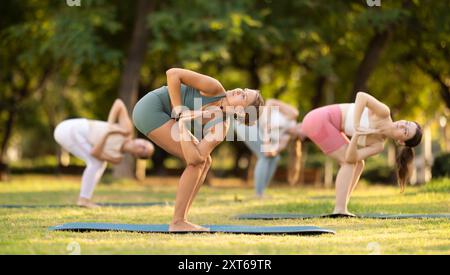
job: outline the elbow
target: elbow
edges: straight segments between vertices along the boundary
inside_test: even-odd
[[[357,100],[361,100],[367,97],[368,94],[364,92],[360,91],[358,91],[356,95],[356,97],[355,101]]]
[[[125,104],[122,99],[118,98],[117,98],[114,103],[115,104],[125,106]]]
[[[365,95],[367,93],[360,91],[358,91],[356,95],[356,97],[361,97]]]
[[[171,68],[166,71],[166,76],[168,77],[172,77],[178,75],[179,69],[177,68]]]

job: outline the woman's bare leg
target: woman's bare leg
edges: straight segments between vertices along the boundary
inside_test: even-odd
[[[191,231],[193,228],[198,231],[206,229],[196,225],[192,224],[187,221],[187,214],[189,206],[194,195],[197,184],[199,181],[202,174],[204,163],[200,163],[195,165],[189,164],[185,169],[180,179],[178,188],[176,196],[174,216],[173,215],[173,220],[170,226],[170,231]]]
[[[350,199],[351,195],[359,181],[361,175],[363,171],[365,164],[363,160],[357,162],[355,167],[353,176],[352,181],[351,188],[350,186],[349,192],[347,196],[347,206]]]
[[[199,180],[196,185],[194,191],[191,198],[190,198],[188,206],[186,210],[186,216],[200,188],[204,182],[208,173],[209,170],[212,162],[212,159],[209,155],[203,167],[202,173]]]
[[[345,153],[348,145],[345,145],[340,148],[329,155],[340,163],[340,168],[336,177],[336,182],[335,186],[336,190],[336,196],[335,207],[333,213],[344,214],[348,213],[347,203],[348,205],[348,198],[351,191],[353,177],[355,173],[356,164],[350,163],[345,162]]]
[[[179,185],[177,190],[173,220],[169,227],[169,231],[205,231],[206,229],[188,222],[186,215],[189,202],[195,190],[196,185],[202,174],[204,163],[193,165],[187,165],[180,178]],[[147,135],[153,142],[171,154],[183,160],[184,158],[180,143],[173,138],[178,136],[178,126],[173,127],[176,122],[171,120]],[[172,137],[172,127],[174,131],[173,130],[174,137]]]
[[[333,213],[345,214],[348,213],[347,202],[348,204],[348,197],[349,191],[351,187],[351,180],[354,168],[354,164],[342,163],[336,178],[336,196],[335,207]]]

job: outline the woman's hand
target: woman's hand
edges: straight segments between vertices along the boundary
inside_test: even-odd
[[[180,116],[180,122],[185,122],[193,120],[197,118],[202,117],[210,118],[213,113],[213,112],[206,110],[197,110],[191,111],[193,110],[188,110],[183,112],[182,112]]]
[[[264,155],[267,157],[273,158],[271,157],[276,157],[278,155],[278,151],[276,150],[270,150],[272,151],[264,152]]]
[[[123,157],[122,156],[118,157],[111,157],[104,155],[106,154],[101,154],[99,157],[100,160],[105,161],[114,165],[116,165],[120,163],[123,159]]]

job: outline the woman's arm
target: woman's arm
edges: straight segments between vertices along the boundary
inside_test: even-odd
[[[189,70],[176,68],[172,68],[166,72],[167,78],[167,82],[170,100],[173,108],[178,109],[182,104],[180,91],[181,87],[181,83],[187,85],[203,92],[213,96],[225,92],[225,90],[221,83],[217,80],[213,78],[206,75],[200,74]]]
[[[292,106],[279,100],[273,99],[268,99],[266,103],[266,106],[275,106],[279,107],[280,112],[284,115],[289,119],[294,120],[296,120],[299,114],[298,110]]]
[[[111,126],[110,128],[103,136],[94,146],[91,151],[91,155],[97,158],[102,160],[106,160],[104,155],[103,153],[104,147],[109,136],[113,134],[119,134],[126,135],[126,132],[119,126]]]
[[[354,163],[358,161],[364,160],[371,156],[375,155],[383,151],[384,149],[384,143],[380,142],[372,144],[369,146],[359,149],[357,147],[358,138],[362,135],[360,134],[362,133],[356,132],[352,137],[349,145],[346,151],[345,160],[346,162],[350,163]]]
[[[97,144],[95,144],[90,153],[91,153],[91,155],[99,159],[102,159],[103,157],[103,153],[104,147],[106,143],[106,141],[110,134],[108,133],[106,133],[100,140]]]
[[[103,154],[97,159],[99,159],[103,161],[107,161],[109,163],[116,165],[118,164],[122,161],[123,157],[118,157],[116,158],[107,156],[104,154]]]
[[[277,149],[277,153],[279,153],[285,149],[289,143],[290,139],[290,135],[286,134],[285,134],[280,138]]]
[[[229,126],[227,121],[221,122],[210,128],[211,129],[201,141],[198,141],[192,134],[189,130],[186,124],[190,122],[195,117],[191,116],[182,116],[179,122],[180,138],[180,142],[183,154],[187,163],[196,165],[204,162],[218,144],[220,144],[224,140]]]
[[[129,116],[128,111],[124,103],[121,99],[116,99],[109,113],[107,122],[110,124],[114,124],[117,123],[124,129],[123,133],[128,132],[128,135],[132,135],[131,134],[133,130],[133,124]]]
[[[369,109],[379,117],[386,117],[390,116],[390,110],[388,106],[378,100],[374,97],[366,93],[362,92],[358,92],[355,100],[354,121],[354,126],[356,130],[360,125],[361,116],[366,106]]]
[[[265,106],[264,107],[264,111],[263,115],[260,120],[260,125],[259,125],[262,129],[262,140],[263,144],[262,149],[263,147],[265,152],[264,154],[268,157],[275,155],[274,149],[271,142],[270,135],[269,123],[268,123],[270,115],[271,115],[271,110],[267,105]]]
[[[267,144],[265,148],[269,148],[270,150],[264,153],[266,157],[274,157],[278,155],[286,148],[289,143],[290,139],[290,136],[288,135],[283,135],[280,139],[278,143],[276,145],[268,144]]]

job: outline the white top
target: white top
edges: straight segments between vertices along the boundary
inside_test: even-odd
[[[124,136],[120,134],[111,134],[107,139],[104,146],[103,153],[108,156],[113,158],[117,158],[122,156],[124,154],[120,151],[125,140]],[[91,145],[94,146],[98,143],[109,129],[109,125],[107,122],[94,120],[89,120],[89,131],[88,140]]]
[[[351,136],[355,133],[354,122],[354,118],[355,104],[353,103],[354,104],[350,104],[345,117],[344,131],[347,136]],[[366,107],[365,107],[362,113],[360,121],[360,127],[369,129],[370,127],[368,108]],[[358,140],[358,145],[363,146],[365,146],[366,142],[366,136],[364,135],[365,136],[360,136]]]
[[[270,125],[269,136],[272,142],[278,142],[279,140],[288,130],[296,125],[296,121],[289,119],[282,113],[276,109],[272,109],[269,117],[269,113],[264,110],[261,121],[260,120],[261,126],[261,131],[263,131],[264,125],[268,123]]]

